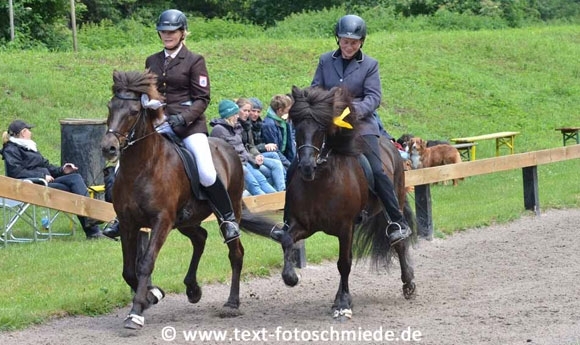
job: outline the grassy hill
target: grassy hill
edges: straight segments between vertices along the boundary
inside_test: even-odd
[[[383,91],[383,104],[378,111],[388,130],[396,137],[409,132],[428,139],[443,139],[512,130],[522,132],[516,139],[516,152],[523,152],[562,146],[561,134],[553,128],[564,126],[580,126],[580,26],[561,26],[490,31],[420,32],[377,33],[368,37],[363,50],[379,60]],[[113,70],[142,70],[146,56],[160,49],[160,45],[142,45],[113,50],[72,53],[22,52],[0,52],[0,128],[5,129],[14,118],[21,118],[38,126],[32,131],[41,151],[53,162],[60,162],[60,118],[102,119],[106,117]],[[86,243],[80,235],[76,238],[21,246],[13,246],[0,250],[0,266],[5,286],[10,286],[13,293],[0,298],[0,329],[20,328],[55,315],[103,313],[128,302],[130,295],[121,278],[121,248],[110,241]],[[188,42],[189,47],[205,56],[212,84],[212,102],[208,111],[208,118],[217,117],[217,104],[223,98],[258,97],[267,104],[273,94],[289,92],[293,84],[302,87],[309,85],[320,53],[337,48],[332,39],[295,40],[277,39],[249,39]],[[458,230],[512,220],[523,215],[522,181],[520,170],[467,178],[458,187],[436,186],[432,189],[434,223],[437,237]],[[579,161],[568,161],[538,167],[541,208],[580,207]],[[156,267],[155,281],[168,292],[183,291],[182,279],[188,259],[189,244],[173,232],[164,248]],[[271,267],[279,267],[282,258],[279,246],[269,240],[243,236],[246,249],[244,276],[269,274]],[[227,281],[228,269],[225,249],[219,240],[216,227],[209,223],[210,242],[202,263],[200,275],[204,281]],[[307,243],[308,261],[315,262],[336,256],[336,241],[320,234]],[[493,143],[489,141],[478,144],[478,158],[492,157],[494,153]]]
[[[580,26],[564,26],[491,31],[402,33],[379,33],[368,37],[363,50],[379,60],[383,89],[383,105],[379,112],[390,132],[395,136],[408,132],[428,138],[443,139],[506,130],[521,130],[517,148],[519,152],[551,147],[559,143],[554,127],[577,124],[580,113],[580,90],[578,58],[580,51]],[[96,52],[62,53],[30,52],[1,52],[0,85],[2,91],[0,128],[5,128],[13,118],[22,118],[46,128],[35,137],[48,157],[58,159],[60,151],[59,118],[105,118],[113,70],[142,70],[146,56],[159,50],[159,44]],[[224,98],[255,96],[268,103],[273,94],[289,92],[292,85],[309,86],[320,53],[337,48],[333,40],[289,40],[239,39],[217,41],[187,42],[189,47],[205,56],[212,84],[212,102],[208,111],[209,119],[217,115],[217,103]]]

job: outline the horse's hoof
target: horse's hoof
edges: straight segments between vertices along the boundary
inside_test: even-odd
[[[222,308],[221,309],[218,316],[221,318],[232,318],[237,317],[243,314],[239,309],[239,302],[237,305],[234,303],[226,302]]]
[[[201,288],[197,285],[192,288],[187,287],[186,292],[188,299],[189,302],[194,304],[200,301],[200,300],[202,296],[202,292]]]
[[[124,323],[124,328],[129,329],[136,330],[140,330],[144,325],[144,317],[136,314],[130,314],[125,318]]]
[[[334,320],[342,322],[350,320],[352,317],[352,310],[350,309],[335,309],[333,313],[333,318]]]
[[[285,274],[283,272],[282,277],[284,282],[288,287],[292,287],[296,286],[299,282],[301,277],[299,276],[301,275],[294,273],[296,272],[291,272],[293,273]]]
[[[160,301],[165,297],[165,295],[164,291],[159,288],[155,286],[152,286],[148,291],[147,295],[147,299],[150,304],[156,304]]]
[[[406,299],[410,299],[414,296],[416,288],[416,286],[414,282],[412,281],[408,283],[405,283],[403,286],[403,290],[404,298]]]

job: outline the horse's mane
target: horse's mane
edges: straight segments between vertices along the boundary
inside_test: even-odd
[[[112,89],[113,95],[117,95],[123,92],[133,92],[139,94],[147,94],[150,100],[154,99],[163,102],[165,98],[157,91],[157,75],[151,72],[147,69],[145,72],[133,71],[113,71],[113,84]],[[161,107],[158,110],[148,109],[149,114],[155,114],[160,119],[163,115],[163,111]]]
[[[313,119],[326,134],[326,142],[327,148],[332,149],[334,153],[349,155],[354,155],[359,154],[360,150],[356,142],[358,123],[354,108],[351,103],[351,97],[345,89],[337,87],[327,90],[317,87],[310,87],[302,89],[293,86],[292,93],[292,97],[294,102],[289,112],[289,117],[292,122],[297,124],[306,119]],[[354,129],[350,129],[337,126],[334,122],[334,118],[340,116],[347,107],[350,109],[350,114],[345,117],[344,121],[352,125]]]

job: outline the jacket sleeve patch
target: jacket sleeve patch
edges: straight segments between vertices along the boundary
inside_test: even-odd
[[[208,83],[208,81],[207,76],[200,76],[199,79],[199,85],[202,87],[207,87]]]

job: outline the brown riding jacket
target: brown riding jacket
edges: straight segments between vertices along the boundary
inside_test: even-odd
[[[195,133],[208,133],[205,112],[210,102],[210,83],[207,68],[203,56],[192,52],[184,44],[177,56],[170,61],[164,72],[165,53],[163,50],[150,56],[146,59],[145,66],[158,76],[157,86],[159,91],[165,98],[166,105],[165,110],[165,115],[181,114],[186,122],[186,126],[181,126],[173,129],[177,135],[184,138]]]

